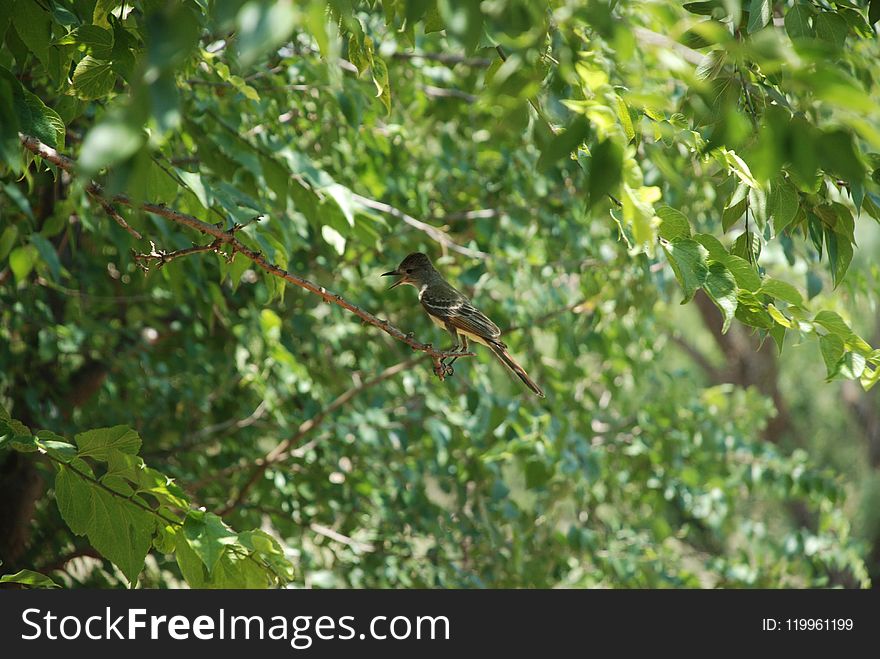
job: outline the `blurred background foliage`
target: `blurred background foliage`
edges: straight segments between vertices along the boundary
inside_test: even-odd
[[[880,2],[550,0],[223,1],[12,0],[0,9],[0,403],[0,572],[35,569],[68,586],[295,585],[313,587],[867,587],[880,576],[880,439],[878,271],[880,200],[880,126],[877,117]],[[457,361],[455,376],[440,383],[427,358],[342,310],[255,268],[242,254],[201,252],[164,263],[137,255],[209,244],[209,240],[158,215],[119,207],[140,240],[112,220],[86,185],[92,176],[110,193],[167,206],[229,229],[274,264],[317,283],[425,341],[446,345],[408,290],[388,292],[379,276],[412,251],[423,251],[502,328],[512,351],[548,394],[537,401],[486,354]],[[95,536],[94,496],[109,493],[108,516],[124,516],[133,499],[181,522],[130,521],[133,538]],[[77,177],[21,148],[21,132],[77,160]],[[106,431],[65,440],[91,428],[131,426],[139,438],[120,448]],[[94,477],[83,491],[62,487],[75,466]]]

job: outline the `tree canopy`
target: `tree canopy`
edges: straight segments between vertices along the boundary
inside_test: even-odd
[[[867,586],[880,575],[880,400],[880,316],[878,312],[880,223],[880,0],[710,0],[706,2],[577,0],[231,0],[12,0],[0,4],[0,575],[0,580],[34,586],[349,587],[620,587]],[[394,290],[379,276],[413,251],[427,252],[446,277],[502,328],[504,341],[548,395],[536,399],[479,345],[450,372],[438,367],[449,339],[428,321],[411,290]]]

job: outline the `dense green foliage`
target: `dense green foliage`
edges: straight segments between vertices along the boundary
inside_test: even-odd
[[[877,228],[880,217],[879,37],[880,2],[550,0],[229,1],[12,0],[0,6],[0,442],[0,572],[25,585],[260,586],[288,583],[310,586],[866,586],[880,574],[877,468],[880,464],[879,350]],[[265,262],[324,287],[424,342],[445,345],[408,290],[387,291],[379,275],[416,250],[428,252],[442,271],[504,329],[511,350],[548,394],[537,400],[484,352],[459,360],[450,379],[435,378],[430,358],[334,303],[284,282]],[[180,224],[180,213],[227,230],[249,253],[201,228]],[[36,146],[27,136],[75,160],[76,168]]]

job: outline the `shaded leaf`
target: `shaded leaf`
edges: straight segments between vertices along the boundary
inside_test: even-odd
[[[690,301],[693,297],[697,289],[705,283],[709,270],[706,261],[708,254],[705,248],[694,240],[688,239],[682,239],[663,246],[665,252],[675,275],[684,292],[683,304]]]

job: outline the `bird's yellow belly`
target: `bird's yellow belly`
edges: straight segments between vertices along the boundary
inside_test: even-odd
[[[471,341],[484,345],[488,345],[485,339],[479,336],[456,327],[458,334],[465,336]],[[446,326],[443,321],[435,316],[428,314],[433,323],[446,331]]]

